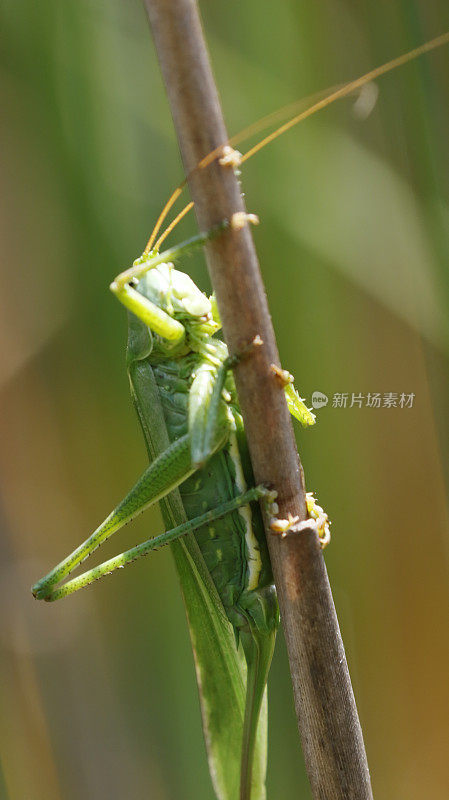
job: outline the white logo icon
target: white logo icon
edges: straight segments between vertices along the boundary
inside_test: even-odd
[[[322,407],[327,405],[328,401],[328,397],[321,392],[315,391],[312,395],[312,406],[314,409],[318,409]]]

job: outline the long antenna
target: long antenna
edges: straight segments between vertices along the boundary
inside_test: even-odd
[[[370,82],[403,65],[429,52],[449,43],[449,31],[365,73],[360,77],[329,91],[328,89],[311,97],[294,102],[266,116],[249,126],[209,153],[200,161],[192,172],[206,167],[216,158],[222,155],[224,145],[232,146],[246,139],[309,103],[316,97],[320,98],[297,113],[261,140],[240,157],[240,163],[244,163],[263,148],[305,119],[313,115],[338,100],[344,98],[357,91]],[[144,253],[148,253],[152,248],[157,235],[170,210],[182,192],[191,174],[191,172],[174,191],[165,205],[159,216]],[[189,212],[194,205],[191,200],[173,220],[159,238],[156,245],[156,250],[182,218]]]
[[[175,189],[164,206],[157,220],[143,254],[149,253],[152,248],[157,249],[161,243],[192,206],[188,204],[177,216],[155,244],[155,240],[163,223],[172,207],[183,191],[191,174],[198,169],[206,168],[216,158],[222,155],[223,149],[226,145],[232,146],[246,140],[276,123],[287,118],[289,119],[301,109],[308,108],[311,103],[315,102],[320,98],[326,97],[332,89],[327,89],[292,102],[261,118],[245,128],[224,143],[208,153]]]
[[[157,220],[153,230],[144,251],[145,255],[149,253],[153,247],[154,241],[160,229],[170,210],[182,192],[187,182],[187,178],[185,178],[173,192],[163,208]]]
[[[158,218],[144,251],[147,255],[153,247],[157,250],[162,242],[185,215],[193,206],[189,203],[175,218],[155,244],[155,240],[163,223],[172,207],[181,194],[186,185],[191,174],[197,170],[205,168],[217,158],[222,155],[224,146],[233,146],[248,139],[277,122],[286,118],[290,119],[295,112],[297,113],[300,109],[309,108],[311,103],[317,102],[319,98],[325,98],[333,89],[328,88],[290,103],[261,118],[245,128],[207,154],[175,189],[164,206]]]
[[[416,48],[374,69],[357,79],[346,84],[342,87],[334,91],[325,98],[312,105],[309,109],[297,115],[263,139],[246,153],[242,158],[243,163],[264,147],[303,120],[334,102],[347,96],[370,82],[420,56],[449,42],[449,31]]]
[[[192,209],[194,205],[193,201],[190,201],[177,215],[171,222],[162,234],[157,241],[155,245],[155,250],[158,252],[162,243],[168,236],[186,214]]]

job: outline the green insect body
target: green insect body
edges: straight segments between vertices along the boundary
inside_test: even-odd
[[[226,371],[224,392],[213,392],[221,370],[224,375],[228,355],[226,345],[218,339],[212,339],[207,331],[209,325],[219,328],[215,322],[206,323],[204,332],[194,323],[192,345],[197,349],[189,350],[189,320],[184,319],[187,340],[177,356],[166,349],[166,341],[153,337],[153,350],[148,356],[158,388],[165,422],[170,441],[175,441],[198,427],[199,434],[195,460],[199,464],[208,457],[203,444],[208,420],[214,417],[213,402],[214,396],[219,398],[219,407],[215,412],[220,421],[217,439],[220,449],[209,457],[205,465],[180,484],[179,491],[186,516],[189,520],[201,512],[217,508],[230,499],[243,494],[254,482],[232,374]],[[237,644],[241,640],[248,664],[257,657],[258,667],[249,675],[252,685],[247,687],[247,704],[242,749],[242,783],[249,780],[258,716],[273,651],[279,613],[260,510],[257,504],[244,506],[215,521],[196,530],[194,536],[234,632]],[[175,284],[186,276],[163,265],[145,276],[139,288],[146,297],[154,301],[154,284],[160,284],[160,276]],[[160,296],[157,304],[167,307]],[[205,312],[205,305],[198,304],[201,311]],[[220,447],[224,430],[226,439]],[[197,291],[192,282],[190,291]]]
[[[202,243],[216,232],[211,232],[160,255],[153,253],[137,261],[129,274],[115,282],[111,288],[129,309],[127,361],[131,392],[145,438],[151,464],[128,494],[91,536],[32,588],[37,599],[57,600],[170,541],[172,547],[185,601],[195,657],[210,766],[218,798],[262,800],[264,796],[266,722],[258,724],[260,713],[264,713],[264,694],[279,618],[279,612],[259,505],[253,501],[264,497],[266,503],[271,495],[264,487],[255,487],[227,346],[215,336],[220,327],[215,301],[202,293],[187,275],[165,260]],[[58,586],[79,564],[115,531],[158,500],[168,531]],[[314,418],[287,380],[286,395],[291,412],[304,424],[313,424]],[[246,699],[242,704],[243,681],[242,650],[247,664]],[[229,761],[235,759],[236,739],[240,750],[240,766],[236,769]],[[233,683],[227,711],[225,695]],[[214,683],[226,687],[217,692]],[[227,724],[226,713],[234,718]]]

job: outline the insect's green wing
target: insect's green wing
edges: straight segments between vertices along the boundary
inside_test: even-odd
[[[239,792],[242,736],[245,704],[246,670],[243,654],[236,649],[235,637],[194,536],[189,535],[171,545],[184,600],[195,662],[204,731],[210,772],[218,800],[236,800]],[[147,328],[133,315],[129,313],[128,365],[131,393],[142,428],[150,460],[166,449],[169,443],[156,383],[151,366],[146,358],[151,350],[151,336]],[[267,737],[267,710],[265,697],[261,712],[253,768],[251,800],[265,800],[265,787]],[[160,503],[166,529],[173,528],[186,520],[185,512],[177,489]]]
[[[185,604],[194,656],[201,706],[202,718],[210,771],[216,794],[219,800],[236,800],[239,793],[242,739],[246,688],[246,669],[244,657],[237,652],[233,631],[222,609],[220,600],[208,576],[200,573],[201,565],[197,560],[198,547],[192,535],[189,542],[177,542],[173,550]],[[265,800],[265,788],[267,725],[266,696],[258,727],[258,742],[254,758],[251,800]]]

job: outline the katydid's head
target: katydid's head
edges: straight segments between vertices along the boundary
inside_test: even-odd
[[[150,270],[139,280],[138,289],[145,297],[166,313],[184,323],[191,321],[209,323],[211,329],[211,333],[216,331],[218,327],[214,320],[212,305],[208,297],[200,290],[186,273],[176,270],[171,263],[163,263]]]
[[[151,352],[158,351],[158,355],[185,355],[189,350],[202,352],[209,338],[221,328],[215,301],[201,292],[188,275],[175,269],[172,263],[167,262],[154,251],[134,262],[133,266],[119,275],[109,288],[124,306],[146,326],[153,335]]]
[[[156,309],[182,325],[185,332],[184,343],[192,349],[196,350],[198,345],[206,338],[210,337],[220,329],[221,325],[219,321],[214,301],[210,299],[199,289],[188,275],[175,269],[171,263],[161,263],[141,276],[136,287],[138,293]],[[148,327],[165,339],[164,331],[158,328],[153,320],[146,318]]]

